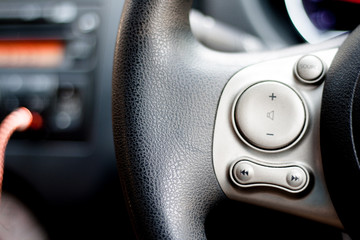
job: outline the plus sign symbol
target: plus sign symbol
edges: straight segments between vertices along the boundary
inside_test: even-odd
[[[273,93],[269,96],[269,99],[270,97],[273,102],[274,100],[277,96]]]

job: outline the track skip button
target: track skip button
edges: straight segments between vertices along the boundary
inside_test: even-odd
[[[254,187],[271,187],[280,189],[289,192],[293,193],[297,193],[301,192],[305,190],[309,183],[310,177],[309,173],[304,167],[296,165],[280,165],[282,166],[268,164],[258,163],[253,161],[247,160],[241,160],[232,165],[230,172],[230,176],[232,180],[237,186],[245,188]]]

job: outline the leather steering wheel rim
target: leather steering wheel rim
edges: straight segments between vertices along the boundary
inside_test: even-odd
[[[305,53],[338,45],[331,42],[319,45],[304,45],[274,53],[258,54],[231,54],[212,51],[198,43],[191,33],[189,21],[189,12],[193,1],[141,0],[127,0],[124,6],[119,29],[114,59],[112,100],[113,104],[113,124],[114,140],[120,178],[123,190],[137,237],[143,239],[206,239],[205,226],[205,219],[211,209],[226,198],[215,176],[212,155],[214,123],[219,99],[225,84],[237,71],[251,64],[268,58]]]
[[[334,204],[338,214],[343,224],[353,239],[360,239],[360,233],[356,218],[360,213],[360,209],[359,205],[360,197],[356,190],[357,185],[360,181],[359,144],[360,130],[359,132],[360,103],[359,85],[360,67],[360,47],[359,43],[360,35],[360,26],[351,33],[351,34],[341,46],[332,64],[326,77],[323,95],[323,99],[321,113],[321,149],[324,161],[324,169],[328,187]]]
[[[191,34],[188,16],[192,1],[180,1],[127,1],[124,7],[114,59],[113,106],[114,137],[119,171],[125,193],[131,205],[130,210],[139,238],[160,239],[205,239],[204,223],[207,213],[212,206],[225,197],[217,182],[212,164],[212,135],[217,103],[223,86],[235,69],[227,68],[219,72],[220,66],[203,58],[201,51],[208,51],[197,43]],[[196,117],[192,112],[197,112]]]

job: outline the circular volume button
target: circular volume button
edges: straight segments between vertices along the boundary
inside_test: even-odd
[[[304,132],[307,121],[307,112],[304,104],[300,96],[293,89],[286,85],[275,81],[264,81],[251,86],[244,91],[237,99],[234,109],[234,126],[238,134],[243,141],[249,145],[258,149],[272,151],[285,149],[296,143],[300,138]]]

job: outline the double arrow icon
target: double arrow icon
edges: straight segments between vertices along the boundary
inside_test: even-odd
[[[248,176],[249,176],[249,171],[243,170],[242,169],[241,174],[245,176],[245,175]]]
[[[291,181],[299,181],[299,177],[295,175],[296,176],[292,175],[291,177]]]

